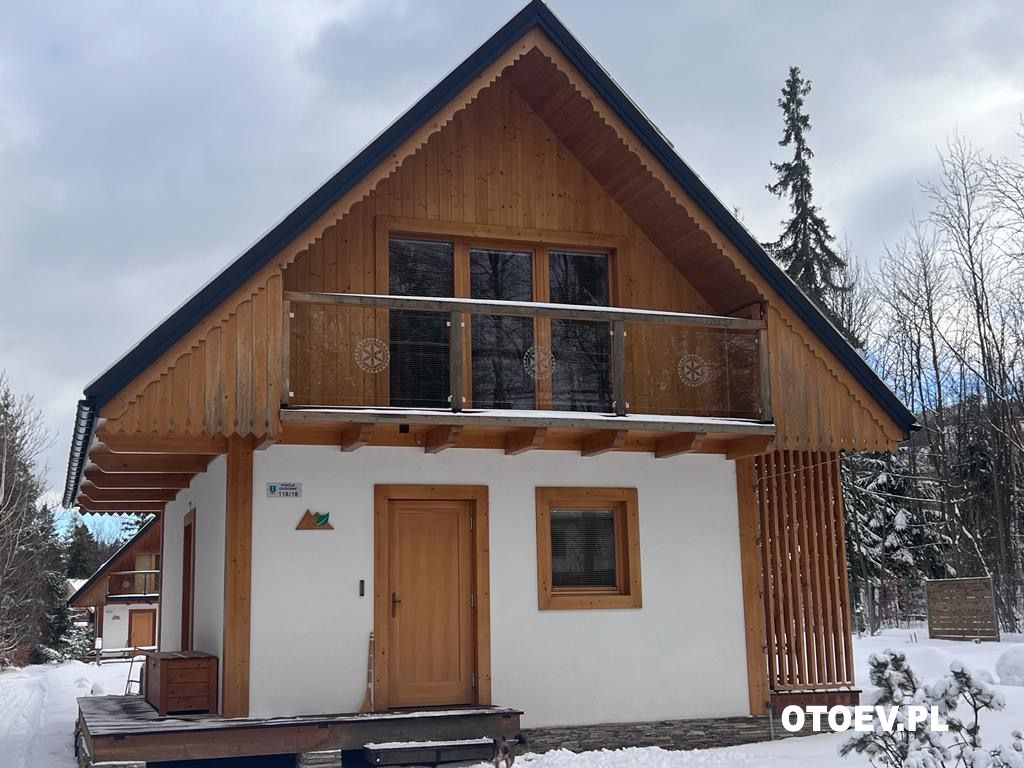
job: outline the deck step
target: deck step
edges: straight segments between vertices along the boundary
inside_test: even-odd
[[[370,765],[382,765],[397,766],[419,764],[435,764],[474,760],[488,760],[493,759],[495,740],[484,738],[437,741],[366,743],[363,748],[363,756]]]

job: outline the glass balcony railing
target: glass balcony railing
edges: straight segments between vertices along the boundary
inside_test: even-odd
[[[144,596],[155,596],[159,594],[160,571],[155,570],[117,571],[108,575],[107,597]]]
[[[291,292],[285,294],[285,405],[463,410],[549,411],[713,417],[771,421],[767,371],[766,326],[763,320],[618,308],[464,299]]]

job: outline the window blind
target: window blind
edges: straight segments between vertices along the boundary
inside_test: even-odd
[[[615,511],[611,509],[592,510],[552,509],[550,515],[551,528],[552,582],[553,588],[614,588],[618,586],[616,563]]]

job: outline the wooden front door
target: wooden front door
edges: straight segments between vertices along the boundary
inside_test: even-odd
[[[472,609],[473,569],[473,509],[471,501],[435,499],[392,499],[388,507],[388,612],[388,703],[390,707],[474,704],[474,638]]]
[[[132,648],[154,646],[156,629],[156,609],[139,609],[137,610],[129,610],[128,625],[128,646]]]

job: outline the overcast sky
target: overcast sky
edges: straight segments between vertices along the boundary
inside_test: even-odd
[[[34,393],[55,436],[46,474],[53,492],[61,490],[76,399],[85,385],[197,288],[279,219],[518,10],[523,0],[418,2],[372,0],[32,3],[0,0],[0,336],[0,363],[16,390]],[[727,205],[740,207],[745,224],[761,239],[773,239],[786,209],[765,191],[782,124],[776,101],[789,64],[799,65],[815,86],[809,101],[817,201],[836,232],[847,234],[859,256],[873,264],[913,214],[927,210],[918,182],[933,176],[937,149],[955,129],[996,155],[1014,150],[1013,129],[1024,106],[1023,10],[1018,2],[644,2],[553,0],[550,5]]]

